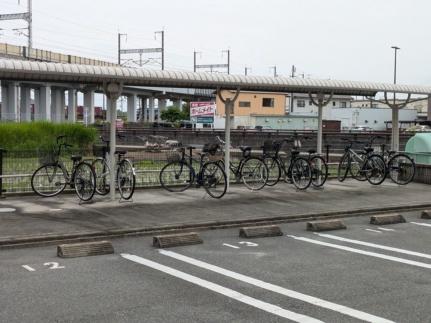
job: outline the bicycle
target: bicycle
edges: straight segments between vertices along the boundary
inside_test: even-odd
[[[269,171],[263,159],[251,155],[252,148],[249,146],[241,146],[238,148],[242,151],[242,156],[238,164],[236,165],[230,161],[229,170],[234,174],[236,182],[238,183],[242,180],[245,186],[250,190],[255,191],[260,190],[266,185],[268,178]],[[225,142],[219,136],[215,136],[219,143],[220,143],[223,155],[217,162],[224,170],[225,164],[223,159],[225,152]]]
[[[280,181],[282,174],[285,182],[293,183],[296,188],[300,190],[305,190],[312,184],[312,175],[311,166],[309,160],[303,157],[299,156],[300,152],[296,148],[292,149],[290,157],[286,160],[282,159],[279,153],[282,147],[285,142],[294,142],[294,147],[299,147],[300,145],[298,139],[290,140],[292,139],[286,139],[279,141],[265,141],[263,147],[263,156],[265,163],[268,167],[270,176],[267,185],[272,187]]]
[[[386,149],[386,144],[380,144],[380,153],[384,160],[386,165],[386,169],[385,178],[389,176],[391,180],[395,183],[399,185],[406,185],[410,183],[413,179],[415,175],[416,171],[416,166],[414,160],[409,156],[405,153]],[[367,145],[371,147],[376,139],[381,139],[385,137],[379,136],[373,136]]]
[[[52,153],[47,155],[47,161],[42,163],[42,165],[32,174],[31,181],[31,186],[34,192],[40,196],[45,197],[52,197],[62,193],[68,184],[72,189],[74,188],[77,195],[82,201],[87,201],[91,200],[95,192],[95,174],[91,165],[87,162],[82,160],[82,156],[72,155],[71,158],[73,164],[70,175],[64,164],[60,159],[62,148],[69,148],[73,146],[61,141],[67,137],[63,136],[58,136],[56,142],[57,146]]]
[[[159,176],[160,183],[163,188],[170,192],[182,192],[186,190],[196,183],[196,187],[204,187],[205,190],[211,197],[219,199],[225,195],[227,188],[227,178],[224,171],[216,161],[208,161],[215,150],[208,151],[200,153],[200,159],[193,158],[193,151],[196,147],[190,146],[186,147],[179,147],[167,153],[168,163],[161,169]],[[199,165],[199,169],[196,175],[193,164],[196,161]],[[186,154],[186,148],[189,148],[189,155]]]
[[[123,157],[127,154],[127,151],[118,150],[114,152],[118,157],[115,163],[116,167],[116,186],[123,200],[130,200],[134,194],[136,182],[136,177],[134,168],[132,162],[128,159]],[[93,152],[95,156],[100,156],[93,160],[92,165],[96,175],[96,193],[100,195],[105,195],[109,193],[110,189],[110,166],[106,157],[110,148],[110,141],[106,139],[105,141],[101,135],[100,139],[105,145],[101,147],[99,146],[93,146]]]
[[[352,148],[354,144],[364,144],[356,140],[344,139],[343,140],[348,142],[345,148],[345,152],[339,163],[337,175],[339,181],[343,182],[346,178],[349,171],[352,177],[359,181],[367,181],[373,185],[380,185],[385,179],[386,169],[386,165],[383,157],[377,154],[373,153],[374,149],[370,147],[365,147],[361,152],[355,152]]]

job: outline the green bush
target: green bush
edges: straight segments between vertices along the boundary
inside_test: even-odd
[[[90,127],[85,127],[80,124],[57,124],[46,122],[34,122],[30,123],[0,123],[0,147],[10,151],[29,150],[35,150],[48,151],[55,145],[57,137],[61,135],[67,136],[65,141],[76,149],[88,149],[96,141],[97,135],[97,129]]]

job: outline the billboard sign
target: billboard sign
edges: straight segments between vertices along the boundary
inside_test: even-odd
[[[215,123],[214,122],[214,116],[197,116],[196,119],[196,123],[209,124]]]
[[[190,117],[209,116],[214,117],[214,115],[216,111],[216,104],[213,102],[191,102],[190,105]]]

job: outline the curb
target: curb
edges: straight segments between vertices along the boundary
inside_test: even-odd
[[[431,203],[425,203],[413,205],[397,205],[380,208],[360,208],[351,210],[333,211],[317,213],[307,213],[290,216],[265,217],[245,219],[220,221],[211,221],[186,224],[169,224],[160,226],[105,230],[99,231],[87,231],[65,234],[55,234],[20,236],[0,238],[0,249],[13,248],[36,247],[68,242],[67,243],[91,241],[110,238],[121,238],[135,236],[145,236],[157,234],[172,234],[186,232],[191,230],[200,231],[233,228],[244,226],[265,225],[299,222],[327,219],[332,219],[352,217],[394,212],[405,211],[423,210],[431,207]]]

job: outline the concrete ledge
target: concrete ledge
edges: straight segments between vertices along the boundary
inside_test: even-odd
[[[424,210],[421,214],[421,218],[424,219],[431,219],[431,210]]]
[[[370,224],[377,225],[384,225],[401,223],[405,223],[406,221],[404,217],[400,214],[387,214],[383,215],[379,215],[371,216],[370,219]]]
[[[332,220],[327,220],[319,221],[307,222],[306,226],[306,230],[316,232],[325,231],[336,230],[345,229],[347,228],[345,224],[340,220],[339,219],[336,219]]]
[[[240,228],[239,232],[239,236],[241,237],[248,238],[271,237],[278,236],[282,236],[283,234],[280,227],[275,225],[271,225],[267,226],[260,226],[246,227]]]
[[[196,232],[192,232],[190,233],[185,233],[166,235],[161,235],[153,237],[153,246],[157,248],[167,248],[179,246],[198,244],[202,244],[204,242]]]
[[[70,244],[62,244],[57,247],[57,253],[58,257],[65,258],[70,258],[90,256],[110,254],[114,254],[114,249],[111,242],[105,241],[99,241],[97,242],[90,242]]]

